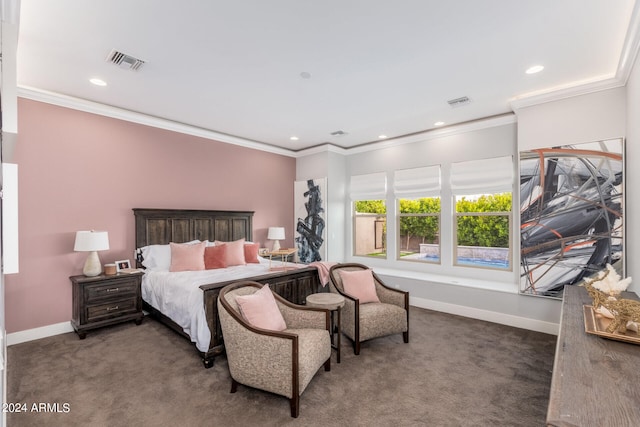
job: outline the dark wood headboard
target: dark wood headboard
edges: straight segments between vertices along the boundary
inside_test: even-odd
[[[241,239],[252,240],[252,221],[254,212],[250,211],[191,210],[134,208],[136,244],[136,248],[154,244],[167,244],[171,242],[181,243],[193,240],[230,241]]]

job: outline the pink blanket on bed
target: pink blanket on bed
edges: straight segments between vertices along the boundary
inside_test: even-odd
[[[310,267],[316,267],[319,273],[320,281],[323,287],[327,285],[329,281],[329,271],[332,266],[338,264],[335,262],[329,262],[317,261],[309,264]]]

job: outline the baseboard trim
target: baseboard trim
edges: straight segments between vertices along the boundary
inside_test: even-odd
[[[66,333],[75,331],[69,321],[55,324],[7,334],[7,346],[18,344],[47,337]]]
[[[475,308],[426,299],[417,297],[410,297],[410,305],[426,309],[482,320],[505,325],[554,335],[558,335],[559,328],[558,324],[496,312]]]

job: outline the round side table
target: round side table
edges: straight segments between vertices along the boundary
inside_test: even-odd
[[[340,363],[341,331],[341,309],[345,303],[344,297],[338,294],[326,292],[327,293],[318,293],[312,294],[306,297],[306,305],[312,307],[322,308],[330,310],[331,313],[330,318],[331,322],[330,327],[331,330],[330,335],[332,347],[337,350],[337,363]],[[337,334],[336,343],[334,346],[334,334]],[[335,322],[334,315],[337,311],[337,323]]]

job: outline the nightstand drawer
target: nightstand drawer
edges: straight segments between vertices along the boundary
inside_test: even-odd
[[[134,297],[126,299],[115,301],[98,305],[87,306],[87,322],[98,321],[107,318],[119,316],[130,313],[135,313],[137,310],[137,299]]]
[[[136,279],[129,279],[125,278],[120,280],[113,280],[106,284],[101,284],[85,285],[84,294],[86,303],[91,303],[106,299],[107,298],[119,298],[136,295],[138,287]]]

